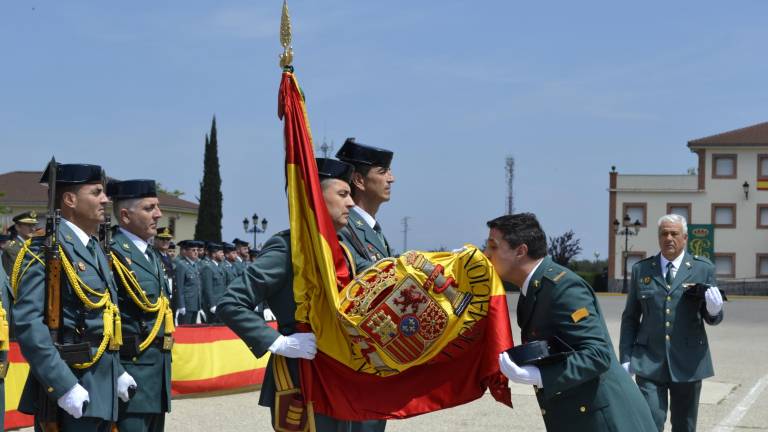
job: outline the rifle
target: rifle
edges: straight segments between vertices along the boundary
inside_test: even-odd
[[[110,253],[111,247],[111,237],[112,233],[110,225],[111,225],[111,216],[106,212],[104,221],[99,228],[99,238],[103,250],[107,259],[110,269],[113,269],[112,254]],[[107,190],[107,178],[104,170],[102,168],[102,184],[105,194]]]
[[[55,208],[57,172],[57,163],[53,157],[48,166],[48,211],[46,221],[46,237],[44,249],[45,253],[45,300],[44,321],[49,329],[50,336],[54,344],[59,344],[62,312],[61,291],[61,261],[57,231],[61,217],[60,210]],[[48,396],[46,389],[40,384],[38,390],[38,411],[37,421],[44,432],[56,432],[60,431],[57,402]]]

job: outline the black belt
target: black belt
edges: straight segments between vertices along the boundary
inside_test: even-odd
[[[72,332],[64,332],[62,336],[62,344],[74,344],[78,343],[87,342],[93,347],[98,347],[102,343],[104,335],[100,334],[80,335],[80,334]]]
[[[123,335],[123,343],[120,349],[121,356],[126,357],[135,357],[141,354],[141,351],[138,346],[145,340],[145,337],[141,337],[137,335]],[[148,347],[153,347],[167,352],[171,351],[173,343],[173,339],[171,335],[166,336],[157,336],[151,341]]]

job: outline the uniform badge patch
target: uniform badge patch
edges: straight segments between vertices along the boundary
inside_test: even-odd
[[[647,276],[643,278],[643,284],[649,285],[648,284],[650,283],[651,279],[649,276]]]
[[[589,313],[586,307],[584,307],[577,310],[571,314],[572,319],[574,323],[576,323],[585,318],[589,316]]]
[[[79,260],[77,264],[79,271],[81,271],[82,272],[86,270],[86,266],[84,262],[80,261]]]

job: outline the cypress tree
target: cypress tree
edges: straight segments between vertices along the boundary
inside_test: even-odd
[[[216,242],[221,242],[222,218],[222,203],[221,180],[218,153],[216,122],[214,115],[212,122],[210,135],[206,135],[205,145],[203,178],[200,184],[200,194],[198,216],[195,228],[195,239]]]

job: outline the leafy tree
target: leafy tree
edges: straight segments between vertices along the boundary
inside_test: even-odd
[[[177,197],[177,198],[182,196],[186,193],[182,191],[177,189],[172,190],[172,191],[167,189],[159,182],[156,183],[157,190],[158,192]]]
[[[200,194],[198,216],[195,228],[195,239],[216,242],[221,242],[222,218],[222,200],[220,168],[218,156],[216,121],[214,115],[212,123],[210,135],[206,135],[204,158],[204,167],[203,178],[200,184]]]
[[[570,261],[582,251],[580,244],[580,239],[575,238],[575,234],[572,229],[559,236],[555,237],[550,237],[550,244],[548,248],[548,253],[554,261],[563,266],[567,266]]]

